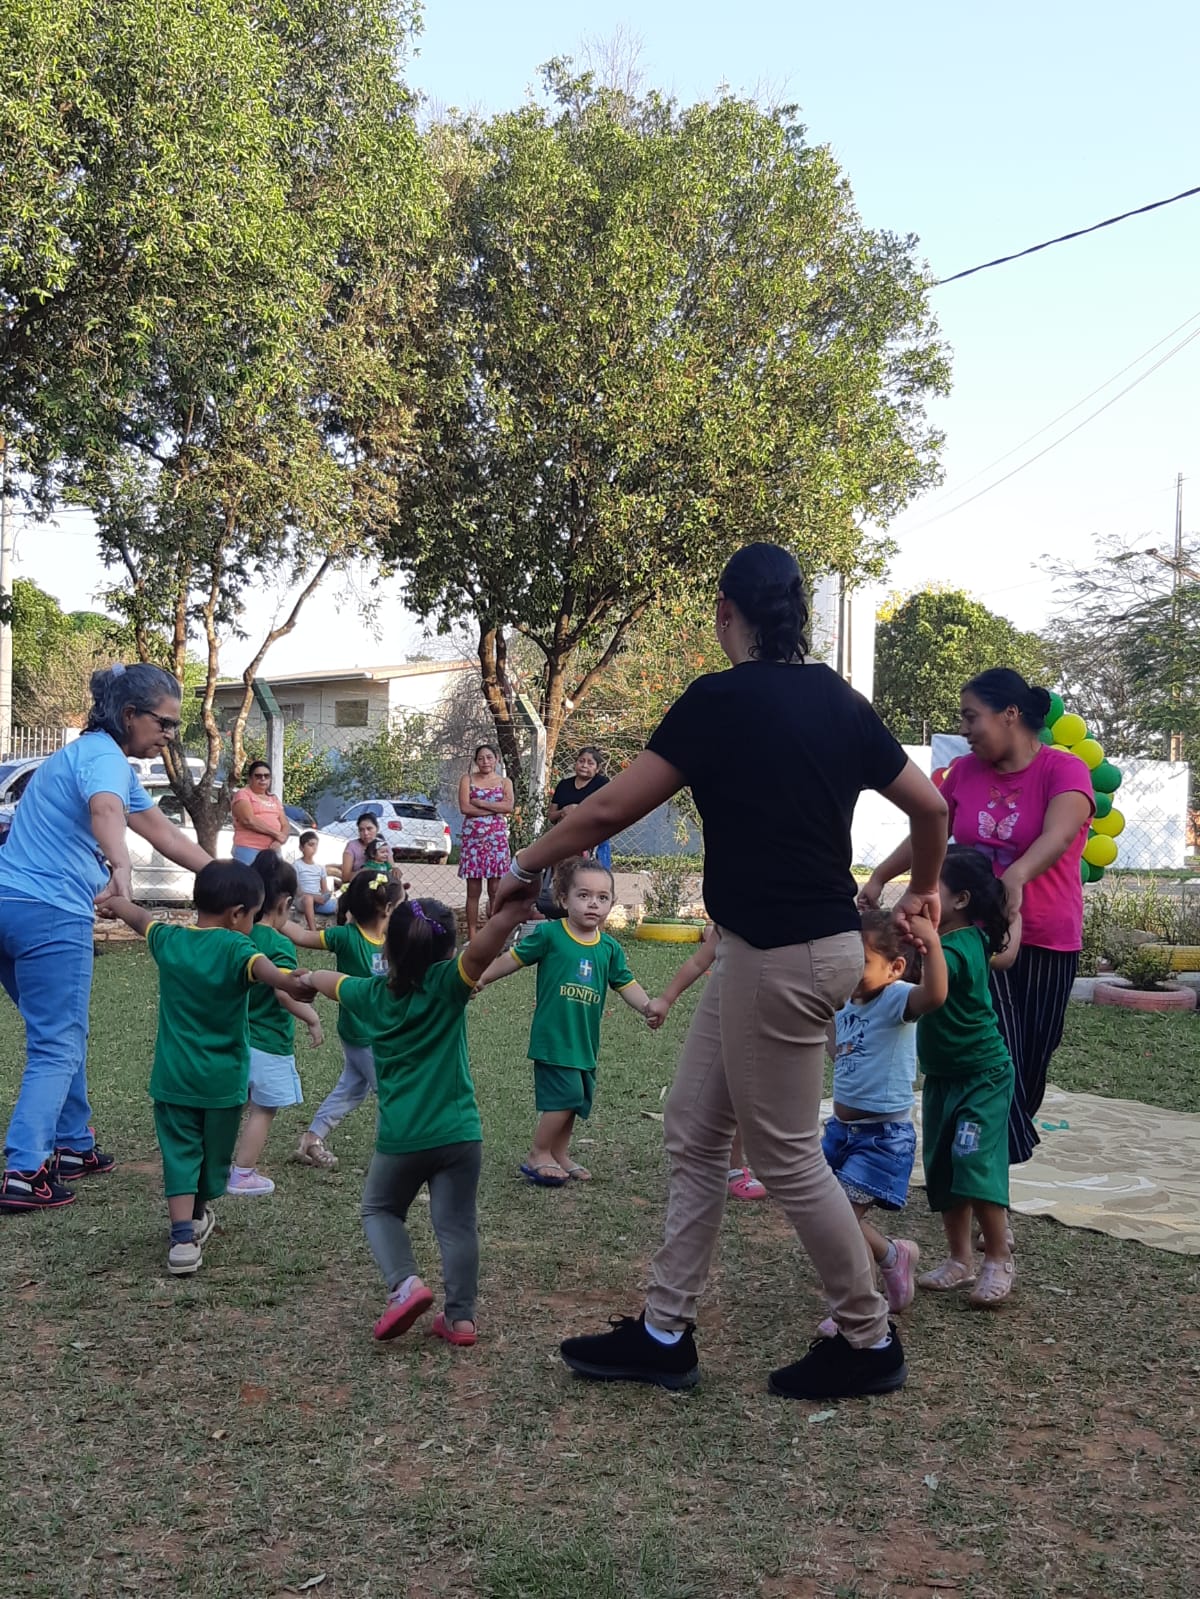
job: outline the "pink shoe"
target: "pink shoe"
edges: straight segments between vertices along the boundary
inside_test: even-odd
[[[230,1195],[266,1195],[274,1192],[275,1186],[273,1181],[252,1168],[247,1171],[232,1167],[227,1182],[226,1193]]]
[[[755,1201],[764,1199],[768,1196],[765,1187],[753,1174],[749,1167],[743,1167],[731,1173],[728,1182],[729,1197],[747,1201]]]
[[[821,1322],[817,1328],[818,1337],[826,1339],[836,1338],[840,1331],[839,1325],[834,1318],[828,1317]]]
[[[433,1294],[419,1279],[406,1295],[398,1288],[389,1298],[385,1310],[374,1325],[373,1334],[376,1340],[389,1340],[405,1332],[433,1303]]]
[[[896,1252],[896,1261],[889,1267],[881,1267],[880,1271],[889,1308],[893,1312],[904,1310],[912,1303],[915,1294],[914,1273],[920,1257],[919,1247],[914,1241],[895,1238],[892,1242]]]
[[[455,1329],[448,1321],[444,1312],[438,1312],[429,1330],[431,1335],[442,1339],[452,1345],[459,1347],[473,1347],[477,1340],[477,1331],[463,1332]]]

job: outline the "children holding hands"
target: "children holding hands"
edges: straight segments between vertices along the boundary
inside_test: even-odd
[[[158,1031],[150,1083],[170,1221],[169,1273],[193,1275],[202,1265],[202,1247],[216,1224],[209,1202],[225,1192],[249,1084],[250,1034],[247,995],[259,983],[304,1003],[312,994],[300,972],[280,970],[249,937],[264,896],[263,880],[253,869],[236,861],[220,860],[208,863],[195,877],[196,924],[188,927],[157,921],[150,912],[117,894],[106,898],[104,910],[144,936],[159,973]]]
[[[408,900],[394,908],[386,927],[384,974],[361,977],[327,971],[305,973],[309,990],[337,1000],[341,1016],[360,1026],[371,1037],[379,1105],[377,1142],[363,1193],[362,1216],[368,1242],[388,1288],[388,1300],[374,1327],[375,1339],[390,1340],[407,1330],[433,1303],[433,1294],[419,1276],[405,1217],[423,1184],[429,1187],[431,1219],[441,1254],[445,1302],[429,1331],[453,1345],[475,1344],[478,1265],[476,1198],[482,1158],[482,1129],[466,1052],[466,1007],[475,986],[527,912],[517,901],[496,911],[457,958],[454,913],[436,900]]]
[[[540,1114],[530,1151],[519,1170],[535,1186],[561,1187],[570,1180],[589,1181],[592,1173],[572,1159],[568,1149],[577,1118],[588,1118],[594,1100],[601,1017],[609,987],[649,1022],[651,1001],[630,972],[620,943],[602,930],[613,905],[614,883],[611,871],[593,859],[577,857],[560,864],[554,876],[555,896],[567,915],[561,920],[546,921],[490,965],[479,980],[478,989],[532,965],[538,968],[535,1009],[528,1053],[534,1065],[535,1103]]]

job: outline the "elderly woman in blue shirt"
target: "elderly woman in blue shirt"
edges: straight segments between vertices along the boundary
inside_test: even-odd
[[[191,871],[201,870],[210,857],[155,807],[130,766],[130,758],[158,757],[180,726],[180,686],[172,674],[150,665],[116,666],[95,673],[91,681],[92,705],[84,733],[40,765],[26,788],[0,856],[0,982],[18,1008],[26,1026],[26,1064],[5,1141],[0,1211],[50,1210],[73,1202],[71,1180],[110,1172],[116,1161],[96,1147],[87,1090],[86,1065],[95,909],[110,895],[131,896],[131,872],[126,829],[131,828],[169,859]]]

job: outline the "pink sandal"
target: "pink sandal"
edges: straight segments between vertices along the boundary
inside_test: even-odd
[[[969,1303],[974,1309],[996,1309],[1011,1295],[1015,1274],[1014,1262],[1011,1258],[1003,1262],[985,1261],[979,1272],[976,1285],[969,1296]]]
[[[389,1340],[403,1334],[433,1303],[433,1293],[419,1280],[406,1295],[401,1296],[399,1289],[390,1295],[385,1309],[374,1325],[373,1335],[376,1340]]]
[[[748,1166],[733,1170],[728,1179],[728,1189],[730,1197],[746,1201],[757,1201],[767,1198],[767,1190],[760,1180],[756,1178]]]
[[[942,1292],[953,1291],[974,1286],[977,1274],[968,1266],[952,1258],[944,1261],[937,1267],[921,1275],[918,1279],[918,1286],[926,1290]]]
[[[448,1321],[444,1312],[438,1312],[429,1330],[430,1334],[458,1347],[472,1347],[477,1341],[477,1331],[463,1332],[455,1329]]]

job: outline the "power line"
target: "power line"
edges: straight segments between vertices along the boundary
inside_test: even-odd
[[[1136,378],[1066,432],[1006,473],[964,500],[905,530],[906,534],[914,533],[956,513],[1017,475],[1052,451],[1116,403],[1200,336],[1200,328],[1197,328]]]
[[[1200,310],[1177,326],[1087,394],[1009,449],[951,487],[943,490],[930,501],[931,505],[958,494],[968,485],[984,475],[1041,436],[1142,362],[1168,341],[1200,317]]]
[[[1151,203],[1109,218],[1090,226],[1072,231],[1035,245],[956,273],[935,282],[934,286],[942,286],[980,272],[1024,257],[1061,243],[1067,242],[1121,222],[1131,217],[1147,213],[1200,193],[1200,186],[1196,186],[1168,198]]]

